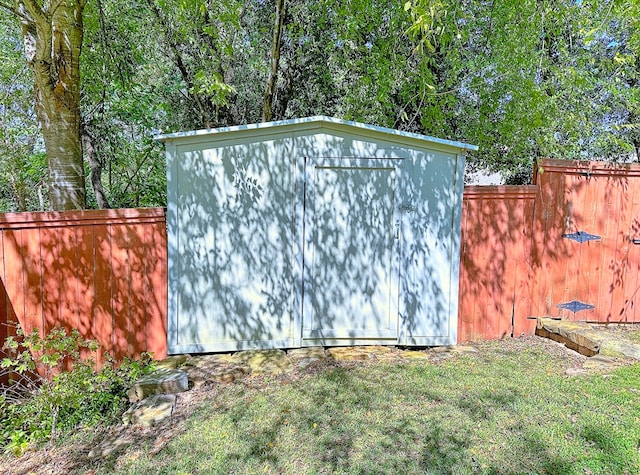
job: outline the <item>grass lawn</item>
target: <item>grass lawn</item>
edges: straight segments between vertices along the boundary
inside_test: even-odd
[[[414,473],[419,474],[466,473],[640,474],[640,365],[625,367],[608,376],[597,375],[573,378],[565,376],[562,357],[536,345],[505,345],[495,342],[485,344],[478,355],[459,356],[439,364],[363,365],[327,368],[296,380],[268,378],[232,385],[204,404],[187,422],[186,430],[155,456],[146,456],[144,448],[98,469],[98,473],[296,473]]]
[[[265,474],[347,473],[358,474],[509,474],[532,473],[567,474],[640,474],[640,364],[623,367],[610,374],[569,377],[563,373],[571,364],[565,350],[550,342],[532,337],[526,339],[482,343],[477,354],[455,356],[439,363],[418,362],[405,364],[326,364],[295,377],[270,377],[248,378],[242,382],[216,388],[160,451],[154,450],[154,440],[147,439],[106,460],[67,467],[72,472],[158,474]]]

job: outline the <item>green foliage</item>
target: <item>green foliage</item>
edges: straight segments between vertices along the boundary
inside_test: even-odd
[[[440,0],[321,0],[317,1],[287,0],[273,106],[274,120],[323,114],[473,143],[481,148],[468,158],[469,167],[501,171],[509,182],[517,182],[529,175],[533,161],[540,158],[631,160],[640,152],[640,8],[637,0],[597,0],[544,2],[515,0],[488,2]],[[164,0],[132,1],[103,0],[88,3],[84,15],[84,41],[81,61],[83,126],[94,139],[95,152],[103,171],[102,182],[111,206],[166,206],[164,147],[151,139],[155,133],[260,122],[269,65],[275,0],[246,1]],[[0,210],[39,209],[47,206],[42,143],[34,114],[31,82],[22,56],[19,25],[0,8],[0,160]]]
[[[29,209],[40,209],[46,205],[46,191],[45,184],[47,175],[46,160],[41,141],[33,103],[33,85],[20,49],[21,37],[18,25],[0,9],[0,211],[23,211]]]
[[[114,423],[124,410],[128,402],[126,391],[139,376],[153,368],[150,355],[144,353],[138,361],[126,359],[119,365],[106,354],[107,360],[100,371],[95,371],[95,362],[85,353],[98,351],[96,341],[83,339],[76,329],[69,332],[62,328],[55,328],[42,337],[37,329],[25,334],[18,324],[15,337],[11,336],[6,338],[3,349],[7,355],[0,363],[3,372],[10,375],[12,380],[0,395],[0,448],[19,456],[30,444],[56,437],[58,432],[67,432],[79,426],[89,426],[101,423]]]

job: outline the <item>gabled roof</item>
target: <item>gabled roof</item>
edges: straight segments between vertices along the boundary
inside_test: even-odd
[[[479,150],[477,146],[460,142],[454,141],[382,127],[375,126],[326,116],[314,116],[303,118],[261,123],[234,126],[228,127],[171,133],[156,136],[155,139],[162,141],[179,141],[210,136],[213,138],[218,135],[225,135],[247,131],[265,131],[272,128],[275,134],[281,128],[283,133],[288,129],[307,130],[318,128],[340,129],[352,133],[358,132],[363,135],[371,135],[396,141],[409,141],[418,140],[441,146],[454,148],[463,151],[474,151]]]

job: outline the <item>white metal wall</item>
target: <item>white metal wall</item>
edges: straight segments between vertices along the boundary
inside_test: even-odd
[[[321,123],[311,128],[292,123],[287,126],[232,130],[228,133],[178,136],[166,139],[168,161],[169,325],[169,353],[223,351],[253,348],[282,348],[309,345],[382,344],[423,345],[452,344],[456,343],[458,262],[464,159],[458,146],[333,123]]]

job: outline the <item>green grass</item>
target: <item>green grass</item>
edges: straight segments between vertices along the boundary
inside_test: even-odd
[[[436,366],[427,363],[338,367],[288,383],[275,378],[260,381],[260,385],[233,384],[189,418],[187,430],[155,456],[148,456],[143,446],[137,458],[125,457],[98,468],[98,473],[178,474],[183,473],[341,473],[364,474],[410,473],[421,474],[503,474],[540,473],[559,474],[640,473],[640,365],[623,368],[609,376],[564,377],[562,362],[534,345],[505,350],[497,342],[487,345],[478,356],[461,356]]]

